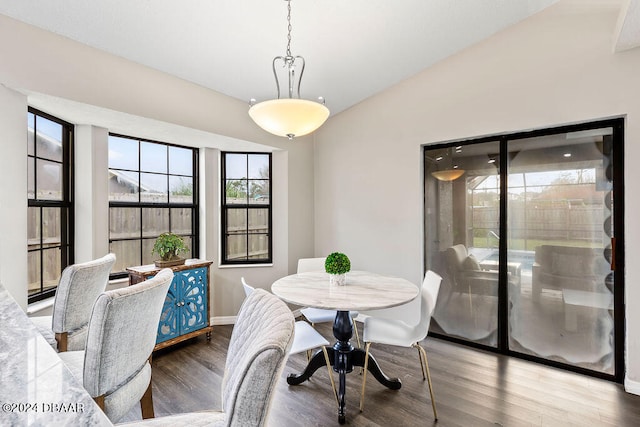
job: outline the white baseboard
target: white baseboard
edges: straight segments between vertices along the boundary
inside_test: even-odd
[[[624,383],[624,387],[626,392],[637,395],[640,395],[640,382],[636,381],[633,381],[627,378],[625,378]]]
[[[218,316],[216,317],[212,317],[210,320],[210,325],[231,325],[235,324],[237,316]]]

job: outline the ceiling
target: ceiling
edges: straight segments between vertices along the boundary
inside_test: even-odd
[[[287,38],[287,3],[282,0],[191,0],[180,2],[173,0],[60,0],[44,2],[40,0],[0,0],[0,13],[110,53],[198,84],[246,102],[253,98],[259,101],[276,97],[276,87],[271,68],[273,57],[285,54]],[[305,57],[306,65],[301,90],[301,97],[311,99],[323,96],[332,114],[336,114],[450,56],[552,5],[558,0],[404,0],[400,1],[378,0],[293,0],[291,53]],[[621,19],[618,48],[625,49],[640,45],[640,0],[629,0],[625,19]]]

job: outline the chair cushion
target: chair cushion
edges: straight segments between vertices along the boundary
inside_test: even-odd
[[[151,379],[151,365],[147,362],[144,367],[130,378],[126,379],[123,384],[118,385],[115,389],[110,392],[105,393],[105,414],[112,420],[117,420],[121,418],[131,410],[132,402],[136,403],[141,399],[149,384]],[[61,358],[74,377],[81,383],[85,385],[84,378],[84,367],[85,351],[67,351],[59,354]]]
[[[39,316],[30,318],[38,330],[48,343],[58,352],[57,342],[55,338],[55,334],[52,329],[52,316]],[[88,325],[84,325],[84,326],[76,330],[67,333],[67,351],[80,351],[85,349],[85,347]]]
[[[295,354],[323,346],[328,346],[330,343],[308,323],[304,321],[297,321],[295,324],[295,336],[292,347],[289,351],[289,354]]]
[[[105,395],[105,413],[110,420],[117,421],[127,414],[135,404],[141,400],[151,381],[151,365],[147,362],[140,371],[113,390],[112,392]]]
[[[473,271],[477,271],[481,270],[479,262],[477,260],[474,255],[470,254],[465,259],[462,264],[462,268],[465,270]]]
[[[66,366],[71,372],[73,376],[77,379],[79,383],[83,384],[83,372],[85,351],[68,351],[64,352],[58,354]]]

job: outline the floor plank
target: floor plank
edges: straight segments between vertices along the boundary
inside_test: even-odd
[[[397,391],[387,390],[372,377],[368,375],[364,413],[358,409],[362,377],[358,369],[347,376],[347,426],[493,426],[591,426],[640,426],[640,396],[629,394],[618,384],[533,363],[462,346],[441,340],[430,338],[423,343],[428,355],[439,418],[438,423],[434,422],[427,382],[422,380],[417,350],[378,345],[372,345],[372,351],[385,373],[402,379],[402,389]],[[216,326],[210,342],[201,336],[153,354],[153,394],[156,417],[176,413],[221,408],[221,385],[227,348],[232,330],[232,326]],[[301,371],[306,364],[306,356],[299,354],[290,357],[277,387],[270,414],[270,425],[288,427],[337,425],[337,408],[326,369],[318,370],[311,380],[298,386],[287,386],[286,377],[289,373]],[[135,408],[121,422],[141,419],[139,408]],[[330,340],[332,335],[330,325],[319,325],[318,330]]]

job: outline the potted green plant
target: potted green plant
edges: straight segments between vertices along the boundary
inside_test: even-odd
[[[160,260],[155,260],[155,265],[161,268],[184,264],[185,259],[179,256],[181,253],[185,253],[189,251],[189,249],[186,245],[182,237],[173,233],[168,232],[164,233],[157,237],[152,250],[152,254],[156,254],[160,256]]]
[[[350,270],[351,266],[349,258],[345,254],[338,252],[333,252],[326,257],[325,264],[325,270],[330,276],[330,284],[345,285],[346,283],[346,278],[345,274]]]

